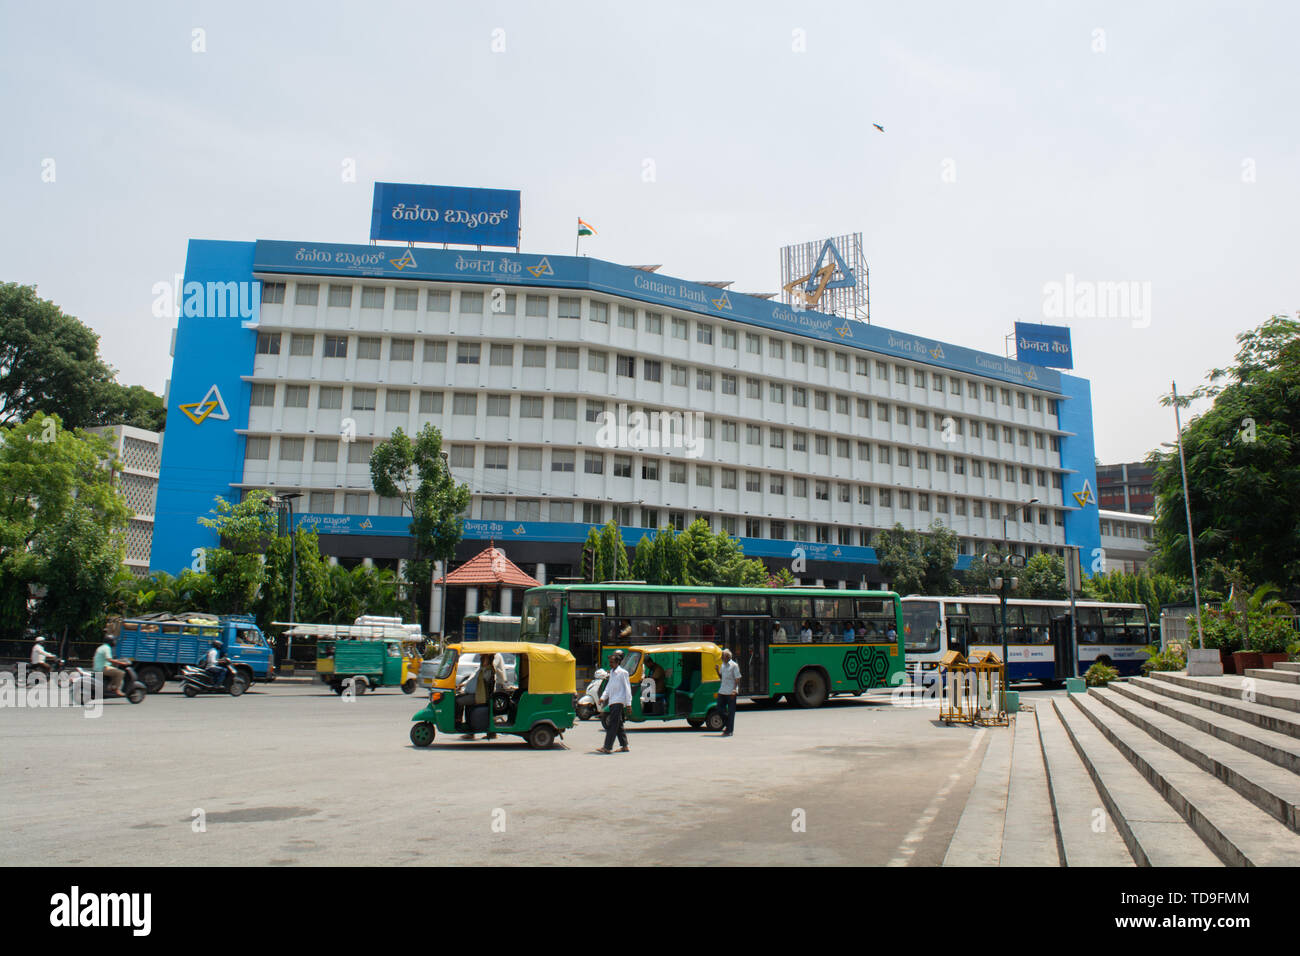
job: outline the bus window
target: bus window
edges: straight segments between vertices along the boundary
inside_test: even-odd
[[[811,599],[781,596],[772,598],[772,616],[789,619],[796,619],[801,622],[812,618],[812,604]]]
[[[902,609],[905,649],[906,653],[928,653],[940,651],[940,619],[938,602],[918,601],[908,601],[903,604]]]
[[[673,604],[673,614],[677,617],[712,618],[717,616],[717,601],[715,595],[703,594],[672,594]]]
[[[526,642],[545,643],[558,645],[561,638],[560,634],[562,605],[562,595],[558,592],[530,592],[525,594],[523,618],[521,624],[520,639]]]
[[[996,605],[969,603],[970,621],[970,642],[974,645],[989,645],[1001,643],[1001,635],[999,609]]]
[[[760,615],[764,616],[768,614],[767,598],[763,596],[731,595],[722,595],[722,613],[730,614]]]
[[[622,593],[617,596],[618,615],[626,617],[670,617],[668,595],[663,593],[633,593]]]
[[[1100,617],[1098,608],[1077,608],[1079,622],[1078,627],[1078,640],[1080,644],[1095,644],[1101,642]]]
[[[848,619],[853,617],[852,599],[836,598],[815,598],[814,603],[814,614],[819,620],[826,621],[830,628],[829,621]]]
[[[569,592],[569,607],[571,611],[588,611],[599,612],[603,610],[601,599],[601,592],[573,590]]]

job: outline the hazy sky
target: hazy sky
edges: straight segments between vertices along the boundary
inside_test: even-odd
[[[122,382],[161,391],[170,371],[170,321],[152,317],[153,286],[182,270],[188,237],[366,242],[374,180],[521,188],[524,250],[568,254],[579,214],[599,230],[583,251],[623,264],[662,263],[667,274],[695,280],[735,279],[737,291],[778,290],[780,245],[859,230],[864,233],[874,323],[1000,354],[1014,320],[1044,321],[1047,283],[1125,282],[1150,291],[1149,316],[1072,318],[1077,373],[1092,380],[1098,457],[1132,461],[1173,436],[1172,414],[1156,402],[1172,378],[1189,391],[1210,367],[1230,362],[1236,333],[1299,307],[1297,240],[1300,102],[1294,43],[1300,32],[1300,6],[1289,3],[598,3],[20,3],[0,0],[0,280],[26,282],[95,329]]]

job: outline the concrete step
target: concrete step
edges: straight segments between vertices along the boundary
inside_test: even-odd
[[[1226,697],[1217,693],[1198,690],[1165,681],[1160,681],[1147,678],[1136,678],[1130,681],[1116,682],[1110,686],[1128,685],[1136,686],[1172,699],[1195,705],[1285,736],[1300,739],[1300,715],[1295,712],[1254,702]]]
[[[1300,686],[1300,672],[1285,670],[1258,668],[1248,668],[1244,676],[1262,680],[1267,680],[1296,685]]]
[[[1037,717],[1034,711],[1021,711],[1013,720],[1011,729],[1013,737],[1009,785],[1000,866],[1060,867],[1056,826],[1047,775],[1039,735]]]
[[[1293,831],[1300,832],[1300,775],[1273,762],[1180,719],[1183,714],[1165,712],[1179,707],[1190,708],[1150,694],[1137,687],[1127,688],[1098,688],[1093,696],[1173,751],[1214,776]],[[1280,757],[1287,754],[1276,745],[1292,744],[1291,754],[1300,760],[1300,752],[1293,746],[1298,742],[1276,735],[1271,745]],[[1264,747],[1265,742],[1253,737],[1242,737],[1242,741]],[[1262,735],[1267,732],[1255,730],[1255,734]]]
[[[1200,691],[1286,710],[1300,714],[1300,688],[1279,682],[1262,682],[1252,678],[1247,686],[1242,676],[1230,675],[1207,677],[1192,677],[1180,672],[1153,672],[1148,676],[1153,679]]]
[[[989,728],[991,736],[961,817],[945,855],[943,866],[995,867],[1000,865],[1012,758],[1012,734],[1002,728]]]
[[[1282,662],[1272,665],[1275,669],[1294,672],[1300,672],[1300,662],[1296,662]]]
[[[1064,866],[1081,867],[1093,866],[1130,867],[1135,865],[1121,835],[1053,707],[1041,706],[1035,710],[1042,753],[1048,772],[1048,784],[1056,822],[1057,848]]]
[[[1071,696],[1070,701],[1163,798],[1222,861],[1233,866],[1300,866],[1300,834],[1293,832],[1221,780],[1205,772],[1201,767],[1169,748],[1114,709],[1119,696],[1094,689],[1085,694]],[[1189,728],[1183,728],[1186,735],[1199,733]],[[1103,703],[1104,695],[1112,698]]]
[[[1072,702],[1074,698],[1087,695],[1070,695],[1069,699],[1053,698],[1052,707],[1080,758],[1133,860],[1140,866],[1221,866],[1222,862],[1197,835],[1187,823],[1088,718],[1082,709]]]

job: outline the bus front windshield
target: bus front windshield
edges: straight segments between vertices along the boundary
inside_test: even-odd
[[[557,592],[540,592],[525,594],[520,639],[525,642],[544,643],[559,645],[561,640],[561,621],[562,595]]]
[[[905,652],[923,653],[939,651],[940,628],[939,603],[927,601],[907,601],[902,603],[902,614],[904,625]]]

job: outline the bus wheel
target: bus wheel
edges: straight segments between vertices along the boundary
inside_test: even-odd
[[[687,722],[690,727],[694,729],[699,729],[704,725],[705,721],[699,718],[688,718]]]
[[[795,682],[793,698],[798,707],[805,708],[814,708],[822,706],[827,701],[828,693],[825,678],[817,670],[805,670],[798,675]]]
[[[548,725],[544,724],[540,724],[532,728],[529,734],[528,741],[530,746],[535,749],[546,749],[552,747],[555,737],[554,730]]]
[[[722,731],[725,727],[725,721],[716,707],[710,709],[707,714],[704,723],[709,731],[718,732]]]
[[[436,732],[434,725],[429,722],[421,721],[412,725],[410,732],[410,739],[413,744],[418,747],[427,747],[433,742]]]

